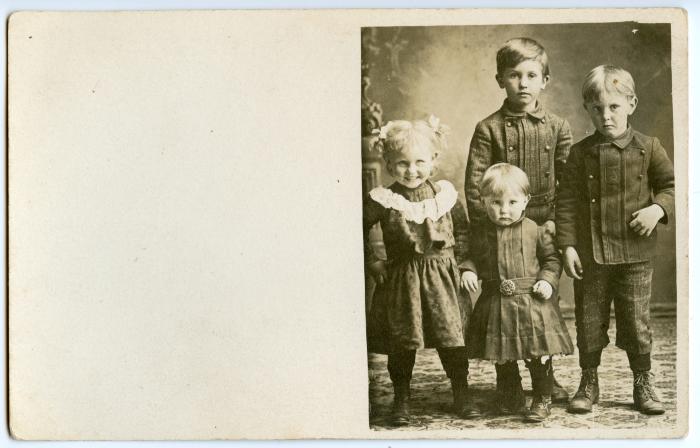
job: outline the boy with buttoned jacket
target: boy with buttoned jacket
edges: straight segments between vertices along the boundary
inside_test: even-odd
[[[595,133],[572,146],[562,178],[556,208],[557,243],[564,256],[564,269],[574,280],[575,309],[579,363],[583,373],[579,388],[569,405],[569,413],[589,413],[599,396],[597,371],[603,348],[610,342],[607,335],[611,302],[614,302],[617,328],[616,345],[626,351],[633,374],[633,396],[635,408],[646,415],[663,414],[664,408],[654,391],[651,358],[652,341],[649,306],[652,284],[652,262],[658,222],[667,223],[674,212],[674,180],[673,165],[657,138],[644,135],[628,126],[628,118],[634,111],[638,103],[632,76],[625,70],[612,66],[599,66],[588,73],[583,86],[584,105],[596,129]]]

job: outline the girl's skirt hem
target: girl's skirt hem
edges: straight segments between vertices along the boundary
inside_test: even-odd
[[[543,301],[535,298],[530,294],[518,294],[513,296],[503,297],[497,291],[484,291],[475,306],[471,318],[467,341],[467,349],[469,358],[489,359],[498,361],[532,359],[555,354],[574,354],[574,347],[558,308],[554,301]]]
[[[468,356],[470,360],[485,362],[493,363],[497,363],[513,361],[522,361],[536,359],[541,358],[550,357],[554,360],[561,359],[567,357],[571,355],[571,353],[567,354],[563,353],[557,353],[555,354],[546,354],[534,356],[523,358],[494,358],[476,357]]]
[[[447,345],[431,346],[427,346],[425,344],[421,345],[405,345],[397,346],[392,349],[387,348],[386,346],[378,345],[368,345],[368,353],[377,354],[387,355],[391,353],[395,353],[403,351],[411,351],[429,349],[456,348],[463,347],[467,347],[463,344],[459,345]]]
[[[388,276],[383,285],[377,287],[367,317],[367,340],[369,352],[382,354],[426,348],[459,347],[466,346],[466,336],[471,308],[471,302],[467,294],[460,287],[460,276],[456,261],[452,258],[436,257],[417,257],[397,263],[392,263],[388,270]]]

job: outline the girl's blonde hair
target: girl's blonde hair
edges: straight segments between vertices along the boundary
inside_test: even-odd
[[[375,144],[376,148],[381,151],[385,160],[389,160],[406,149],[418,146],[426,146],[432,149],[433,154],[434,154],[447,148],[446,136],[449,131],[448,127],[439,123],[438,119],[431,116],[428,120],[408,121],[404,120],[390,121],[378,131],[378,138]]]
[[[603,93],[612,93],[624,95],[628,98],[636,97],[634,80],[629,72],[619,67],[611,65],[600,65],[591,70],[587,75],[583,83],[582,92],[583,99],[585,103],[589,103],[598,100]]]
[[[485,172],[481,181],[479,190],[482,198],[491,197],[497,197],[502,195],[507,191],[520,191],[525,196],[529,196],[530,192],[530,186],[528,178],[525,172],[516,166],[506,163],[498,163],[489,167]]]

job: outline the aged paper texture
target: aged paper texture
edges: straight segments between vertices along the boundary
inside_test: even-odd
[[[525,438],[680,437],[687,431],[688,402],[687,335],[687,26],[682,10],[430,10],[90,12],[19,12],[10,16],[8,37],[9,413],[13,437],[30,440],[389,438]],[[369,416],[362,235],[360,77],[362,28],[570,23],[615,22],[665,23],[671,26],[673,142],[676,173],[677,363],[675,424],[631,429],[552,427],[436,429],[399,431],[371,429]]]

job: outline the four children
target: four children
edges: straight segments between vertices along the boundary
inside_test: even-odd
[[[368,318],[369,351],[388,354],[388,369],[394,388],[393,422],[398,425],[410,423],[410,383],[416,348],[435,347],[452,385],[455,411],[461,418],[474,418],[481,414],[468,393],[468,358],[488,359],[496,362],[498,400],[495,407],[501,413],[524,412],[526,421],[539,422],[548,417],[552,398],[568,401],[567,393],[554,379],[552,356],[573,354],[573,347],[559,310],[557,288],[562,267],[574,281],[577,343],[582,374],[579,388],[568,406],[569,413],[589,412],[600,397],[596,372],[607,337],[611,302],[615,304],[618,346],[626,351],[633,374],[634,407],[644,414],[660,414],[665,411],[653,388],[649,302],[651,296],[652,260],[657,222],[667,223],[674,207],[674,167],[657,138],[645,136],[629,126],[628,119],[638,104],[632,77],[625,69],[599,65],[588,74],[583,85],[584,106],[597,132],[573,146],[569,123],[545,110],[538,97],[551,78],[545,49],[531,38],[510,39],[497,53],[497,84],[507,92],[503,107],[477,124],[469,149],[465,181],[469,227],[451,183],[430,180],[437,154],[445,148],[445,128],[433,118],[427,122],[390,121],[381,131],[377,140],[395,184],[370,191],[363,210],[365,235],[376,222],[381,222],[387,261],[379,260],[365,238],[367,267],[378,285]],[[524,410],[525,402],[517,360],[524,360],[532,378],[533,398],[529,411]],[[482,291],[471,315],[471,303],[464,291],[477,292],[480,279]]]

